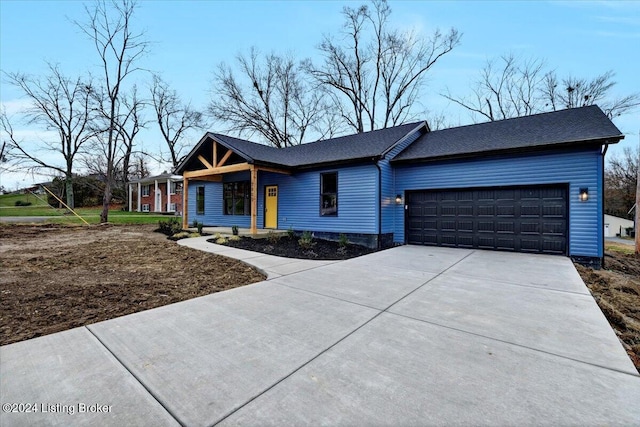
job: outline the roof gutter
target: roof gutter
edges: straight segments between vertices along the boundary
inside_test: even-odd
[[[574,147],[580,145],[597,144],[612,144],[617,143],[624,138],[624,134],[613,138],[602,139],[602,138],[582,140],[572,141],[559,144],[548,144],[491,150],[439,155],[440,156],[404,159],[393,159],[389,162],[393,164],[416,163],[422,163],[442,161],[456,159],[475,158],[481,155],[484,156],[525,153]]]

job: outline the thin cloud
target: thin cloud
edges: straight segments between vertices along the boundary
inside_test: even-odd
[[[640,32],[625,32],[603,31],[598,31],[597,30],[596,35],[603,37],[618,38],[622,38],[633,39],[640,38]]]
[[[619,24],[636,26],[640,26],[640,18],[636,17],[611,16],[610,16],[596,16],[596,20],[603,22]]]

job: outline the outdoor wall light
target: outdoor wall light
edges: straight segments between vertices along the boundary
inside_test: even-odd
[[[395,201],[397,204],[401,204],[402,202],[402,195],[398,194],[395,199]]]
[[[588,192],[588,188],[580,188],[579,199],[584,202],[588,200],[589,197]]]

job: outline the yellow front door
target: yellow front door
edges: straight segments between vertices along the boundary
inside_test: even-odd
[[[277,228],[278,208],[278,186],[265,186],[265,219],[264,228]]]

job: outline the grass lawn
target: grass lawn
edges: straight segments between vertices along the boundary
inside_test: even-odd
[[[52,217],[44,223],[61,224],[83,224],[82,221],[65,209],[55,209],[46,204],[46,200],[45,196],[39,196],[42,200],[38,199],[34,195],[29,194],[25,195],[0,195],[0,217],[48,216]],[[161,215],[152,213],[132,212],[122,211],[119,207],[109,211],[109,222],[115,224],[157,224],[159,220],[171,218],[171,215]],[[77,214],[84,218],[89,224],[98,224],[100,220],[101,207],[94,208],[79,208],[75,210]],[[25,202],[31,202],[31,206],[15,206],[15,202],[19,200]]]

